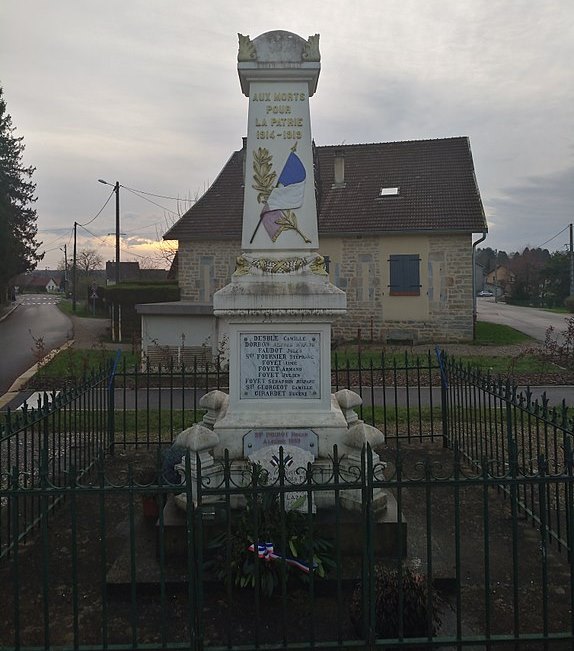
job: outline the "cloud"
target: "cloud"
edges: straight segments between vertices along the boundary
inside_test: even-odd
[[[19,134],[25,137],[27,163],[36,166],[39,226],[46,243],[57,232],[70,232],[74,221],[86,223],[98,212],[109,193],[96,179],[118,180],[125,186],[174,197],[201,194],[240,144],[247,123],[247,101],[240,91],[236,69],[237,31],[254,37],[270,29],[286,29],[304,36],[321,33],[322,70],[316,95],[311,100],[312,132],[318,144],[389,141],[464,135],[470,136],[478,181],[491,227],[489,246],[520,249],[522,236],[530,238],[572,219],[565,183],[571,179],[574,122],[571,62],[574,58],[574,6],[570,0],[546,0],[542,3],[498,3],[487,0],[436,0],[430,4],[414,0],[312,3],[294,0],[279,18],[276,6],[255,0],[190,3],[144,0],[101,0],[96,4],[64,0],[52,3],[22,0],[1,6],[0,53],[5,97]],[[176,201],[156,199],[163,208],[121,190],[122,229],[145,240],[151,233],[146,227],[180,211]],[[116,228],[113,200],[89,228],[104,238]],[[550,215],[551,220],[540,224],[539,214]]]
[[[526,244],[535,247],[542,245],[567,226],[572,221],[571,212],[574,201],[574,165],[569,168],[552,174],[526,178],[521,184],[502,189],[499,195],[488,200],[487,209],[491,217],[491,228],[492,234],[498,243],[497,247],[509,251],[520,250]],[[568,241],[568,232],[546,244],[550,250],[559,249]],[[520,229],[520,240],[516,234],[516,229]]]

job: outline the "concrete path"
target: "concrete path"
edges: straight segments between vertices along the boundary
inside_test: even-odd
[[[549,327],[553,327],[559,340],[563,339],[560,334],[567,328],[567,320],[570,315],[555,313],[540,309],[515,306],[500,302],[496,303],[493,298],[477,298],[477,316],[479,321],[483,321],[507,325],[536,339],[543,342]]]

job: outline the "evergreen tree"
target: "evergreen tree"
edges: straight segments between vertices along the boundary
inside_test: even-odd
[[[11,117],[7,112],[2,88],[0,85],[0,303],[6,299],[10,279],[20,273],[34,269],[43,256],[38,254],[37,250],[41,243],[37,241],[37,216],[32,204],[36,201],[35,192],[35,183],[31,181],[35,167],[24,167],[22,158],[24,150],[23,137],[16,137]]]

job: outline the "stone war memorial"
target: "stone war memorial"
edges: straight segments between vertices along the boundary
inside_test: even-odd
[[[192,476],[195,482],[199,459],[202,477],[209,476],[212,485],[222,480],[219,461],[226,453],[233,462],[233,481],[240,483],[246,468],[257,462],[275,479],[274,460],[278,461],[280,451],[295,472],[286,471],[286,482],[301,483],[305,476],[301,469],[312,468],[313,475],[327,482],[333,473],[333,450],[337,446],[341,478],[359,466],[364,445],[378,446],[385,441],[382,432],[358,419],[354,409],[361,404],[360,396],[347,389],[331,394],[331,323],[346,310],[346,293],[330,283],[320,251],[315,193],[312,135],[309,104],[317,89],[320,67],[319,34],[306,39],[286,31],[271,31],[253,39],[239,34],[238,72],[242,91],[249,100],[242,233],[242,252],[230,283],[214,294],[214,314],[225,320],[229,346],[229,394],[214,390],[203,397],[200,404],[207,412],[202,422],[182,432],[175,443],[190,451]],[[314,492],[312,512],[334,505],[334,491]],[[385,518],[391,497],[380,491],[374,497],[375,511]],[[344,507],[350,511],[363,508],[360,493],[346,492]],[[183,493],[175,501],[185,509],[186,497]]]

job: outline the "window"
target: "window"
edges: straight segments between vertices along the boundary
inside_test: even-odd
[[[403,254],[401,255],[391,255],[389,260],[390,264],[390,283],[389,287],[391,296],[420,296],[420,259],[418,254]]]
[[[399,187],[382,187],[379,196],[381,197],[394,196],[398,196],[399,194]]]

